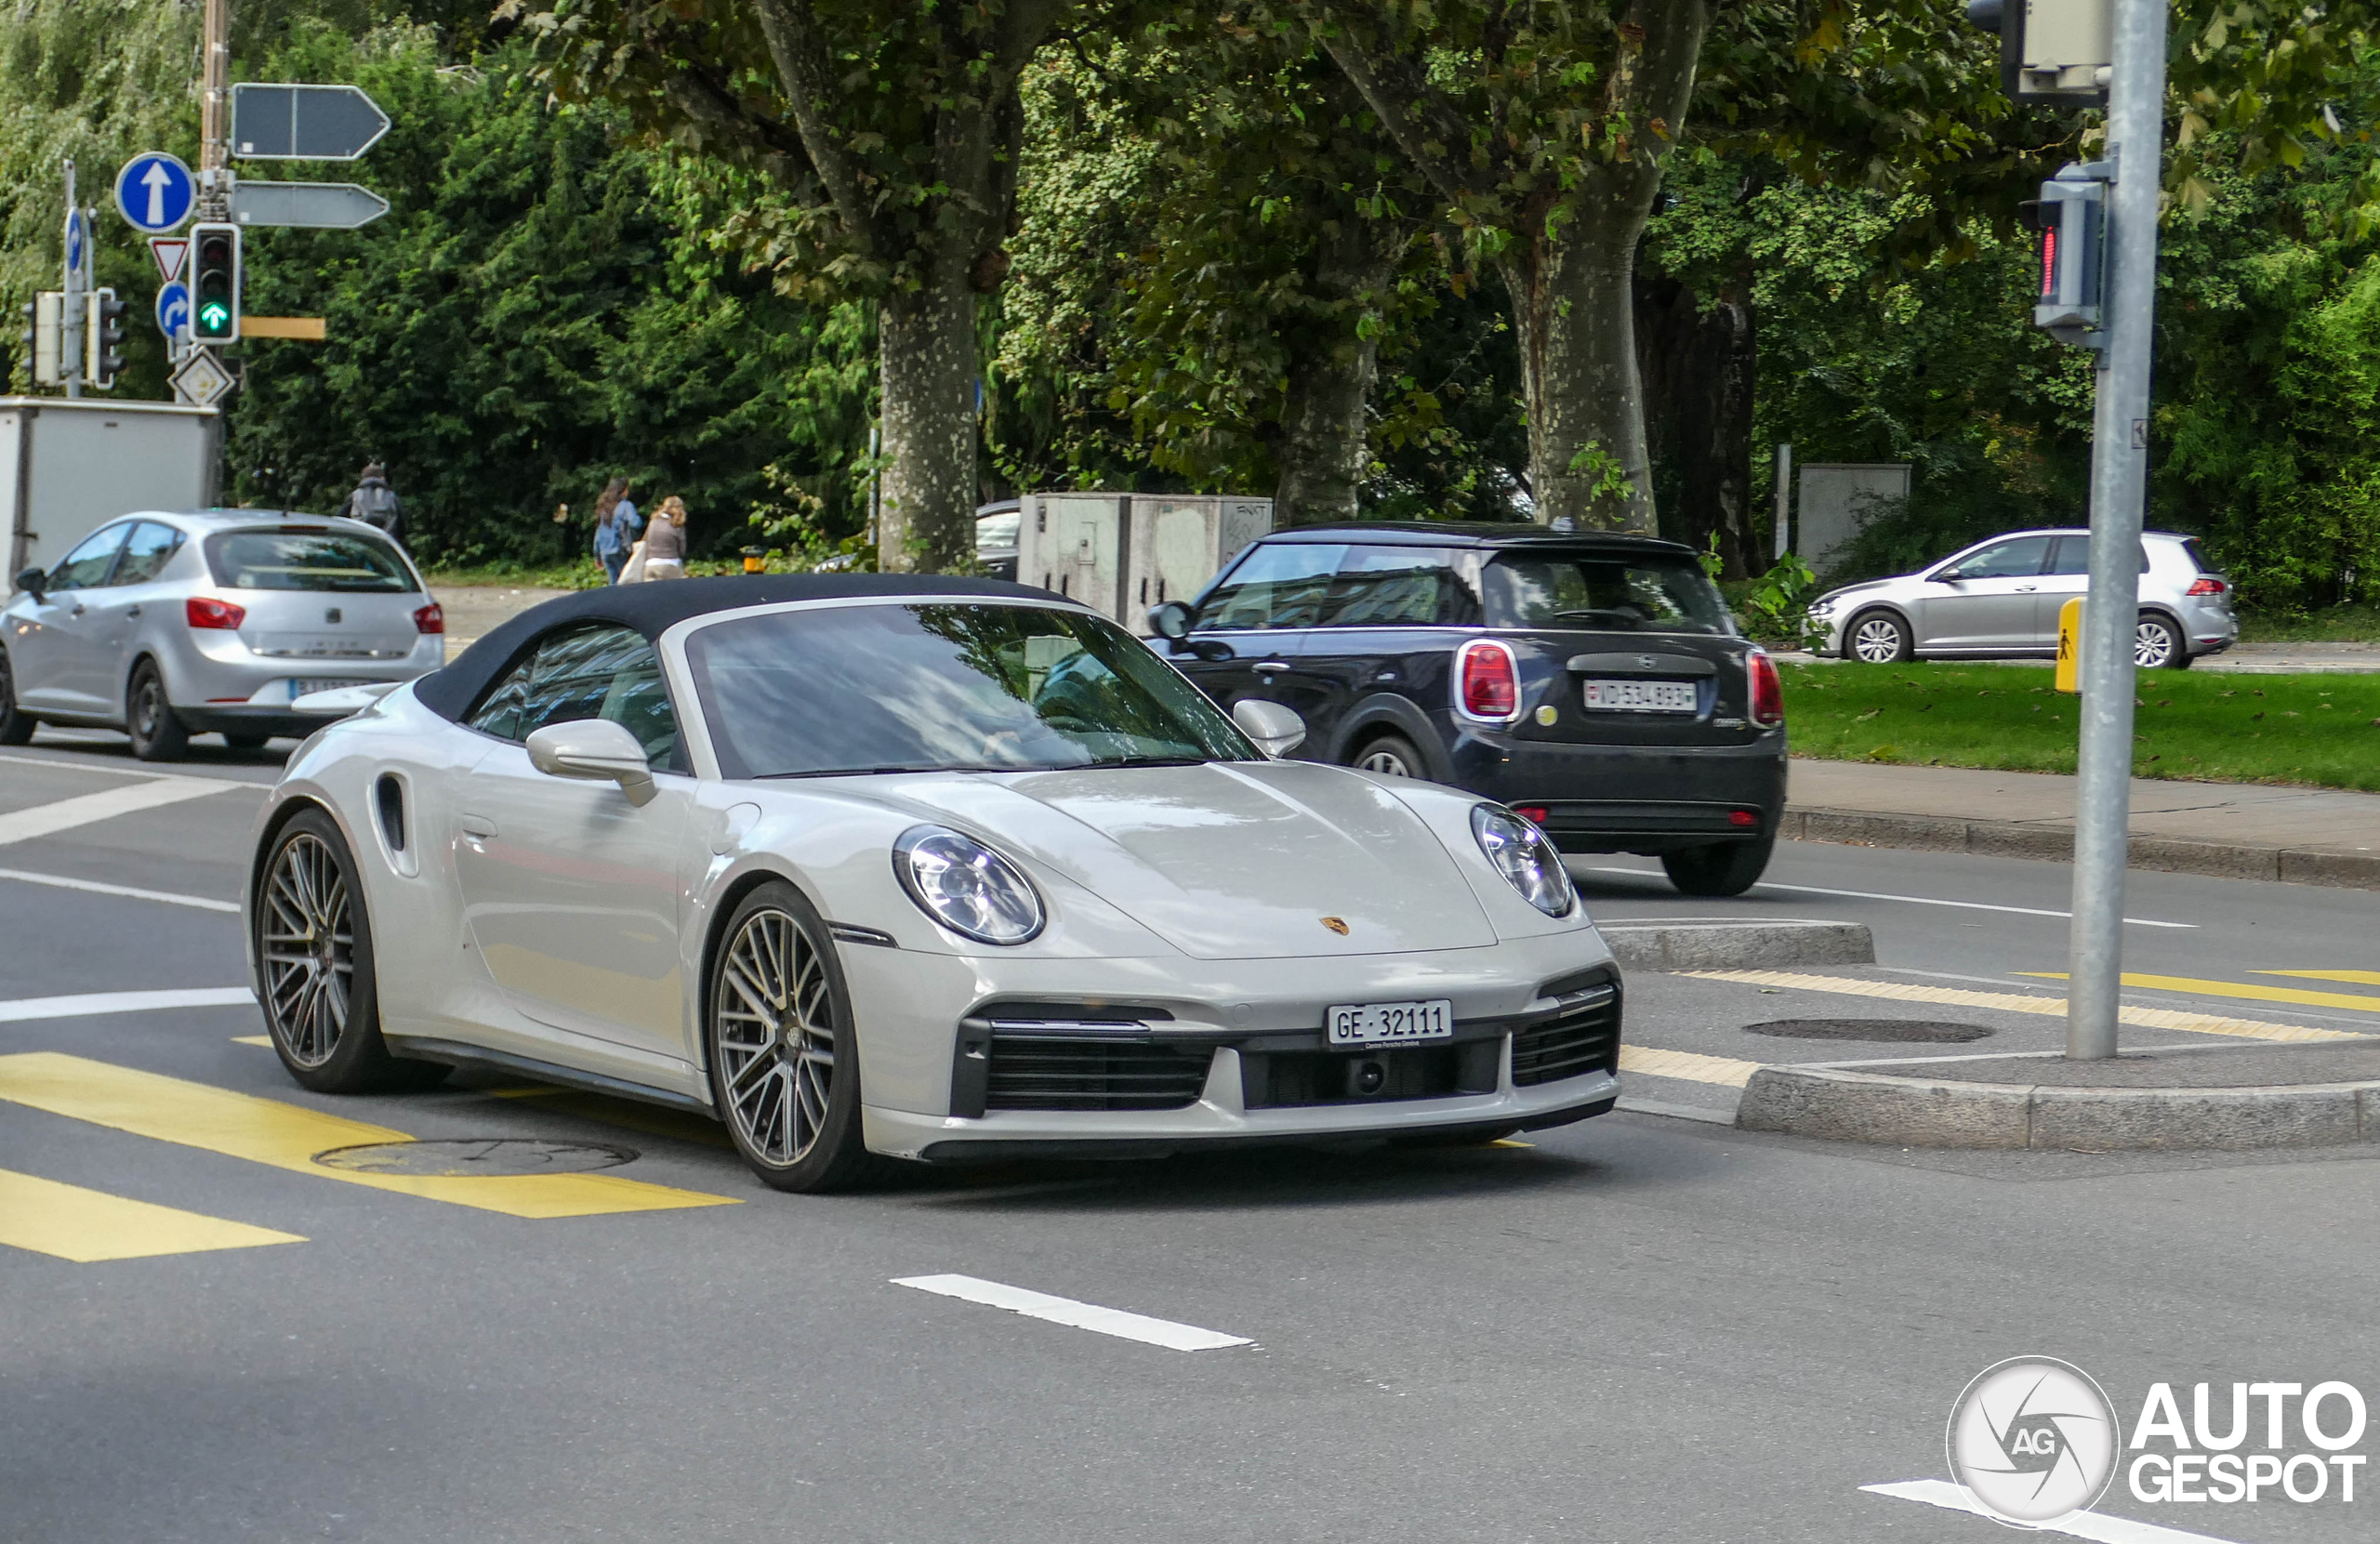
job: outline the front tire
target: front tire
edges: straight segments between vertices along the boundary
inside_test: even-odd
[[[1366,743],[1351,764],[1358,769],[1384,775],[1419,779],[1426,777],[1425,764],[1418,748],[1402,735],[1385,734]]]
[[[772,880],[748,894],[729,919],[710,970],[704,1039],[716,1110],[743,1160],[763,1182],[783,1192],[819,1193],[850,1188],[872,1177],[878,1168],[862,1141],[858,1059],[848,988],[826,929],[808,901],[790,884]]]
[[[2139,616],[2135,632],[2135,666],[2141,668],[2188,668],[2191,661],[2186,640],[2174,624],[2154,614],[2144,613]]]
[[[1858,614],[1844,632],[1844,656],[1871,664],[1907,663],[1914,657],[1913,639],[1908,623],[1892,612],[1874,610]]]
[[[15,699],[12,669],[5,651],[0,651],[0,746],[17,746],[29,744],[38,722],[23,712]]]
[[[145,760],[176,760],[185,757],[189,731],[169,703],[160,669],[153,660],[142,659],[132,673],[126,697],[126,728],[136,758]]]
[[[1663,854],[1660,860],[1674,887],[1683,894],[1698,897],[1729,897],[1741,894],[1760,879],[1773,854],[1774,836],[1752,840],[1701,845]]]
[[[296,1082],[316,1093],[362,1094],[426,1087],[443,1079],[449,1069],[434,1063],[401,1061],[390,1054],[380,1033],[372,930],[353,858],[336,824],[320,809],[307,809],[295,816],[275,834],[251,912],[258,995],[275,1051]]]

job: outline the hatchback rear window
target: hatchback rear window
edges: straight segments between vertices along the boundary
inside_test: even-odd
[[[1485,567],[1483,580],[1486,623],[1490,627],[1548,627],[1612,631],[1726,634],[1731,629],[1721,599],[1695,561],[1654,553],[1503,553]]]
[[[410,592],[417,587],[398,551],[384,542],[344,533],[258,529],[220,533],[206,538],[205,554],[217,585],[244,589],[390,593]]]

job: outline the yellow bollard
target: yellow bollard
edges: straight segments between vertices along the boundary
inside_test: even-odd
[[[2082,639],[2084,598],[2078,596],[2065,601],[2060,610],[2055,682],[2056,692],[2079,694],[2079,654]]]

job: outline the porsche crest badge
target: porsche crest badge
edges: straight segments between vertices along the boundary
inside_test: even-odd
[[[1342,918],[1333,916],[1327,916],[1320,918],[1321,924],[1333,932],[1344,937],[1350,933],[1350,925]]]

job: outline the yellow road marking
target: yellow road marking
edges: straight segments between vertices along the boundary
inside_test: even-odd
[[[596,1173],[462,1178],[390,1175],[325,1168],[312,1163],[313,1155],[334,1148],[416,1140],[404,1133],[261,1098],[54,1051],[0,1056],[0,1098],[61,1115],[308,1175],[524,1218],[541,1219],[738,1204],[734,1199]]]
[[[1678,973],[1694,977],[1765,986],[1950,1006],[1962,1006],[2062,1017],[2069,1011],[2067,1000],[2060,998],[1767,970],[1703,970]],[[2343,1031],[2128,1006],[2120,1009],[2120,1021],[2135,1026],[2282,1042],[2362,1040],[2372,1036]]]
[[[1619,1063],[1621,1071],[1739,1088],[1743,1088],[1763,1063],[1682,1051],[1622,1045]]]
[[[270,1036],[231,1036],[233,1043],[271,1049],[272,1042]]]
[[[0,1168],[0,1244],[79,1262],[90,1262],[306,1241],[301,1236],[125,1197]]]
[[[2125,972],[2121,977],[2122,986],[2207,996],[2343,1009],[2368,1012],[2380,1012],[2380,997],[2181,977]],[[2012,972],[2046,979],[2067,980],[2066,972]]]
[[[2380,985],[2380,971],[2354,970],[2262,970],[2250,972],[2255,974],[2321,980],[2373,985]]]
[[[1516,1149],[1532,1149],[1537,1144],[1507,1138],[1499,1140],[1489,1144],[1491,1146]]]

